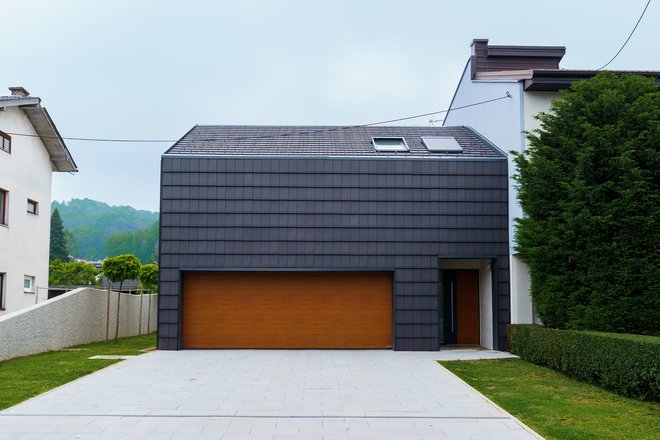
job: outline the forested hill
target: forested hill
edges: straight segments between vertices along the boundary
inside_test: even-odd
[[[140,232],[138,240],[132,240],[133,245],[139,243],[139,249],[129,249],[124,246],[120,246],[121,250],[138,255],[142,259],[150,259],[153,249],[158,238],[157,229],[154,225],[158,220],[158,212],[139,210],[129,206],[111,206],[105,203],[88,199],[73,199],[68,202],[62,202],[54,201],[51,206],[51,211],[57,208],[63,221],[64,229],[70,232],[69,243],[69,253],[75,257],[91,260],[96,260],[111,256],[105,248],[107,240],[114,235]],[[113,250],[117,249],[117,240],[113,240]],[[144,255],[148,246],[152,248],[148,255]],[[125,240],[130,238],[124,235]]]

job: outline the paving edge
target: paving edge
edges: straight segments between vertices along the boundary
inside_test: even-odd
[[[520,426],[538,439],[541,440],[545,440],[545,438],[543,437],[527,425],[494,402],[479,391],[454,373],[439,362],[453,362],[451,361],[440,361],[435,361],[437,364],[439,366],[447,372],[458,380],[463,383],[484,400],[495,407],[515,421]]]
[[[42,397],[53,392],[71,384],[81,381],[86,378],[94,374],[102,372],[110,369],[119,367],[120,364],[125,364],[126,362],[130,362],[139,357],[141,357],[150,354],[154,352],[147,352],[128,359],[120,359],[116,362],[87,374],[65,383],[24,400],[2,410],[0,410],[0,414],[3,414],[11,410],[28,403],[35,399]],[[6,414],[9,415],[14,415],[12,414]]]

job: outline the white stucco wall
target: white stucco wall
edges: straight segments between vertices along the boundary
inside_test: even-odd
[[[530,132],[533,130],[540,128],[540,122],[534,118],[539,113],[548,110],[552,101],[560,99],[562,95],[558,92],[524,92],[524,126],[526,131]],[[525,138],[525,144],[527,147],[528,143]]]
[[[479,273],[479,295],[480,345],[486,348],[494,349],[493,326],[493,312],[492,289],[492,277],[491,262],[487,260],[480,260]]]
[[[48,275],[52,165],[47,151],[38,137],[12,136],[11,155],[0,150],[0,187],[8,192],[7,226],[0,226],[0,273],[4,273],[4,294],[3,305],[5,310],[0,310],[0,316],[35,304],[37,287],[48,287]],[[10,107],[0,113],[0,130],[10,133],[36,134],[29,120],[22,110],[16,107]],[[35,276],[34,293],[23,293],[24,275]],[[27,198],[38,201],[38,215],[27,213]],[[47,299],[46,291],[42,291],[40,297]]]
[[[117,303],[118,293],[110,292],[110,319],[107,321],[108,292],[100,289],[80,288],[49,300],[0,317],[0,361],[16,357],[56,350],[66,347],[105,340],[106,336],[106,326],[109,325],[109,338],[114,339],[116,329]],[[142,314],[140,315],[140,295],[121,294],[119,329],[119,337],[134,336],[140,334],[146,334],[148,329],[152,332],[156,330],[157,320],[157,295],[143,295]],[[148,307],[151,296],[151,313]],[[150,322],[148,327],[147,322],[148,317]]]

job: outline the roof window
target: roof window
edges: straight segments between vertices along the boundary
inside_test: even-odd
[[[448,136],[443,137],[422,137],[422,142],[430,152],[447,153],[452,153],[454,154],[461,153],[463,150],[454,137]]]
[[[409,151],[408,145],[403,137],[372,137],[372,142],[376,150],[382,152],[405,152]]]

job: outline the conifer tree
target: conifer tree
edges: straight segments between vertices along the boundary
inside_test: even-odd
[[[66,240],[63,226],[63,222],[57,208],[51,213],[50,232],[50,262],[57,260],[64,262],[69,260]]]
[[[516,156],[519,200],[526,217],[517,221],[517,250],[530,269],[532,282],[532,296],[541,320],[550,327],[648,334],[660,334],[660,88],[652,79],[639,76],[602,73],[592,79],[576,83],[558,100],[553,102],[549,111],[538,116],[542,127],[528,136],[531,145],[524,154]]]

